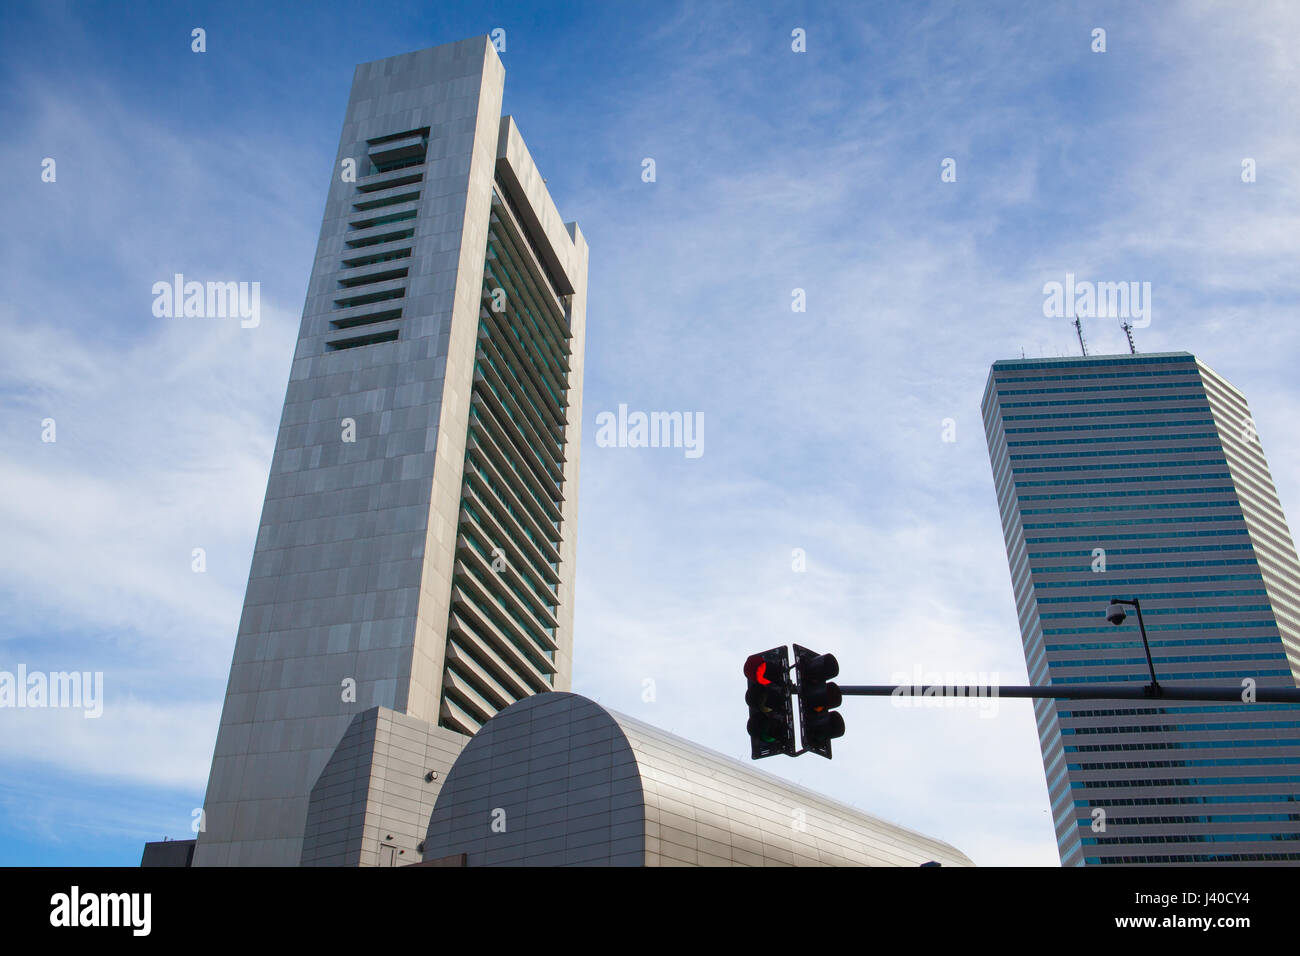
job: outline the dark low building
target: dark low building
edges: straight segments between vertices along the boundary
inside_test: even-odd
[[[140,867],[189,867],[192,863],[196,840],[167,840],[145,843]]]

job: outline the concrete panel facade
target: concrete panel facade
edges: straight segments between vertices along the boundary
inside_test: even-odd
[[[376,708],[426,724],[437,724],[446,663],[447,631],[485,262],[500,148],[504,69],[486,36],[359,65],[348,104],[289,381],[205,801],[194,865],[297,865],[304,856],[303,836],[313,789],[355,718]],[[585,243],[575,255],[576,226],[569,227],[555,256],[582,279],[566,304],[579,330],[585,318]],[[562,590],[566,617],[555,679],[567,687],[571,648],[573,539],[566,533]],[[520,194],[510,197],[547,224],[556,216],[550,198]],[[576,341],[571,402],[581,390],[581,336]],[[540,183],[530,159],[513,178]],[[468,739],[447,729],[438,736],[442,746]],[[576,510],[576,454],[567,504]],[[581,402],[571,438],[576,451]],[[528,157],[520,140],[511,155]],[[390,826],[376,819],[366,832]]]
[[[422,843],[430,814],[449,771],[464,745],[464,736],[380,706],[355,716],[311,792],[301,860],[303,866],[396,866],[423,862]]]

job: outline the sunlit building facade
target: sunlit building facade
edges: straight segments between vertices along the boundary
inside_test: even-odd
[[[1103,617],[1110,598],[1140,599],[1160,683],[1295,687],[1300,673],[1300,565],[1246,400],[1240,392],[1189,353],[999,361],[992,366],[982,408],[1029,676],[1033,683],[1150,682],[1135,616],[1117,629]],[[1035,709],[1060,857],[1064,865],[1127,864],[1300,863],[1300,707],[1289,704],[1038,700]]]

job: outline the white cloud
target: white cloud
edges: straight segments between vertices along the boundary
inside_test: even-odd
[[[652,77],[618,81],[582,103],[546,96],[520,118],[566,218],[578,219],[592,247],[574,689],[718,750],[743,755],[740,663],[749,652],[792,641],[838,654],[847,681],[883,681],[911,667],[999,671],[1006,682],[1026,679],[978,406],[993,359],[1075,352],[1072,328],[1041,317],[1041,283],[1064,272],[1154,281],[1157,313],[1139,348],[1194,351],[1248,395],[1285,505],[1300,507],[1294,356],[1297,134],[1289,112],[1297,69],[1281,38],[1295,35],[1295,9],[1280,5],[1114,14],[1106,57],[1090,57],[1076,15],[1029,4],[997,21],[927,16],[809,23],[809,54],[786,54],[789,27],[682,7],[630,50],[592,48],[592,54],[661,65]],[[4,183],[12,219],[41,225],[0,235],[0,274],[12,304],[0,316],[0,600],[11,628],[0,648],[29,657],[101,662],[119,702],[95,728],[61,717],[0,735],[0,754],[167,786],[203,786],[320,211],[322,181],[301,174],[333,159],[293,141],[255,141],[221,125],[199,140],[112,98],[40,84],[22,90],[36,118],[0,145],[6,168],[26,168],[35,153],[59,157],[59,185]],[[952,843],[985,864],[1055,864],[1056,854],[1030,705],[1004,700],[998,717],[896,709],[886,700],[851,700],[835,762],[767,760],[765,768]],[[264,320],[256,331],[210,320],[153,320],[148,288],[173,274],[263,281]],[[617,406],[706,412],[706,454],[594,447],[593,415]],[[1120,330],[1094,323],[1085,329],[1098,351],[1123,348]],[[1239,183],[1239,153],[1259,160],[1260,182]],[[939,160],[958,157],[959,183],[939,183]],[[189,571],[192,547],[207,547],[208,574]],[[644,155],[658,159],[659,182],[639,182]],[[59,442],[41,444],[39,421],[57,419]],[[792,288],[808,291],[808,313],[790,312]],[[958,420],[958,442],[940,442],[942,418]],[[807,573],[789,570],[794,547],[808,552]],[[329,142],[338,122],[333,105],[320,111]],[[656,679],[657,702],[641,702],[643,678]]]

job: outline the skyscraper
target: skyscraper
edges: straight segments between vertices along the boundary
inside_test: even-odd
[[[311,800],[316,859],[341,860],[329,847],[331,795],[313,791],[328,762],[332,779],[352,788],[356,753],[336,753],[343,736],[367,743],[366,767],[381,767],[388,734],[421,739],[409,762],[449,764],[473,732],[497,711],[535,692],[570,689],[575,541],[588,248],[576,224],[564,224],[512,119],[500,116],[505,72],[491,42],[481,37],[357,66],[330,186],[271,469],[208,787],[194,864],[299,865]],[[375,822],[361,816],[338,841],[353,862],[373,853]],[[431,768],[420,808],[437,796],[437,774]],[[364,823],[367,846],[353,848]]]
[[[991,369],[982,408],[1029,676],[1033,683],[1150,682],[1135,619],[1116,629],[1103,618],[1110,598],[1140,598],[1160,682],[1294,686],[1300,677],[1300,565],[1245,397],[1190,353],[999,361]],[[1287,704],[1038,700],[1034,707],[1062,864],[1300,863],[1300,708]]]

